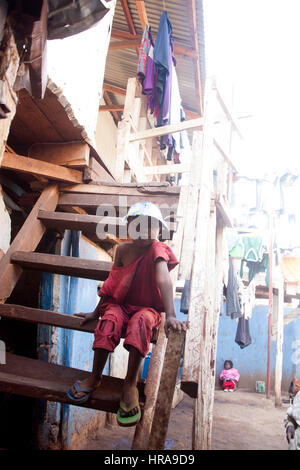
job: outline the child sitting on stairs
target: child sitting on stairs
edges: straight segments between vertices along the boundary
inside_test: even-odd
[[[93,345],[94,357],[92,373],[88,379],[75,383],[68,392],[69,399],[75,404],[81,404],[87,402],[93,390],[101,385],[101,375],[108,356],[119,344],[123,329],[126,328],[124,347],[129,351],[128,368],[123,386],[122,397],[117,415],[118,425],[123,426],[132,426],[137,424],[141,416],[137,388],[138,373],[143,359],[147,354],[149,349],[153,329],[161,324],[161,312],[165,312],[166,316],[165,329],[166,335],[170,328],[176,331],[186,330],[186,323],[177,321],[174,305],[173,287],[169,271],[179,263],[168,245],[157,240],[161,227],[167,227],[157,206],[147,202],[139,202],[130,208],[126,217],[129,231],[132,241],[122,243],[117,247],[114,263],[108,278],[104,283],[99,293],[101,298],[94,312],[86,314],[77,314],[83,317],[83,323],[99,319],[94,335],[94,341]]]

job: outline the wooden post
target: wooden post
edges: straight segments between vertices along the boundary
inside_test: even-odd
[[[202,324],[200,350],[200,363],[198,379],[198,390],[197,397],[194,403],[193,424],[193,439],[192,448],[195,450],[210,450],[212,416],[214,393],[214,373],[215,369],[212,360],[213,340],[213,334],[215,331],[215,287],[216,283],[215,280],[216,226],[216,211],[215,207],[210,214],[208,231],[207,236],[206,257],[205,284],[205,290],[203,294],[204,299]]]
[[[128,160],[129,152],[129,142],[132,119],[134,114],[135,97],[136,95],[137,82],[136,78],[129,78],[126,91],[126,95],[123,115],[121,120],[118,125],[117,144],[116,165],[114,174],[117,181],[122,183],[124,174],[124,163]]]
[[[274,298],[273,309],[277,308],[276,309],[277,319],[277,337],[276,348],[275,383],[275,406],[279,408],[282,404],[281,391],[282,373],[283,351],[284,322],[283,321],[284,297],[284,282],[282,278],[278,286],[278,291],[277,300],[275,303],[275,295]]]
[[[206,307],[205,303],[206,273],[206,250],[210,213],[211,197],[213,178],[213,157],[212,148],[213,144],[212,135],[214,104],[211,100],[211,90],[207,92],[201,153],[196,157],[201,159],[201,169],[197,207],[197,211],[194,252],[193,266],[192,270],[188,319],[190,326],[187,332],[185,347],[181,386],[182,390],[195,398],[198,391],[198,380],[200,361],[200,356],[201,340],[203,332],[203,322]]]
[[[185,332],[178,333],[170,331],[165,355],[156,404],[148,447],[151,450],[164,450],[167,431],[174,392],[177,379],[183,344],[185,336]]]

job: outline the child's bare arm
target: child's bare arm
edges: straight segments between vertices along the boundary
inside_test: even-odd
[[[186,331],[186,322],[181,322],[177,320],[175,311],[174,302],[173,287],[172,282],[166,261],[164,260],[157,260],[155,267],[156,275],[156,279],[158,286],[160,290],[166,315],[165,331],[167,336],[169,328],[171,328],[175,331]]]

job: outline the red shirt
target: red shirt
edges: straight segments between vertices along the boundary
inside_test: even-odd
[[[108,278],[104,283],[99,293],[100,296],[110,296],[109,302],[116,303],[120,305],[129,305],[145,307],[151,307],[160,312],[164,310],[161,294],[156,281],[155,268],[155,264],[158,259],[162,259],[166,261],[170,272],[178,263],[178,261],[170,247],[162,242],[154,241],[150,246],[145,253],[128,265],[119,267],[113,265]]]

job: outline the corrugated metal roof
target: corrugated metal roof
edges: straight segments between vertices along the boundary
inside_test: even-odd
[[[161,15],[164,7],[167,12],[172,25],[176,45],[180,45],[187,48],[192,48],[191,32],[188,9],[186,2],[179,0],[145,0],[147,15],[154,39],[158,29]],[[136,75],[138,57],[135,49],[124,49],[120,50],[110,50],[107,58],[104,82],[121,87],[126,88],[128,79]],[[176,55],[177,69],[180,91],[184,107],[197,113],[195,89],[195,73],[192,59],[186,56],[180,55]],[[197,19],[200,62],[202,89],[204,88],[205,76],[205,69],[204,26],[202,0],[196,0],[197,10]],[[121,1],[117,1],[113,23],[113,29],[129,32],[129,28],[126,19],[122,6]],[[136,6],[135,0],[128,0],[128,4],[135,28],[136,34],[141,35],[143,33]]]

